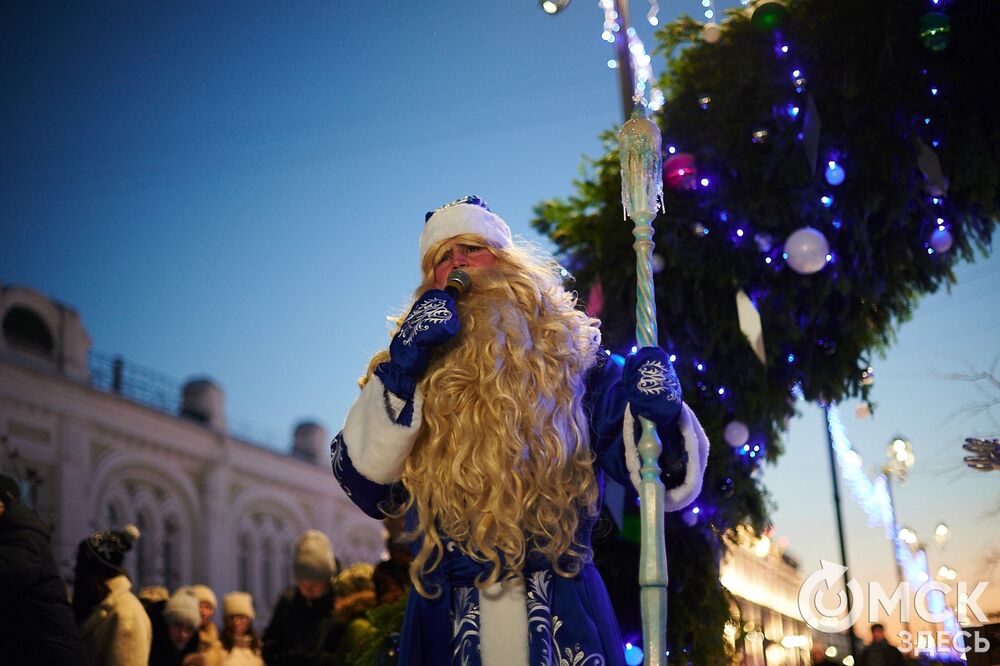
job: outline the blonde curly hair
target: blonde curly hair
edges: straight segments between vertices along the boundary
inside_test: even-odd
[[[600,341],[599,322],[576,308],[577,298],[563,287],[559,264],[540,250],[521,241],[510,248],[492,248],[480,236],[460,236],[449,240],[486,247],[498,260],[494,268],[469,270],[473,280],[472,292],[456,304],[462,327],[456,338],[436,351],[424,376],[417,384],[424,400],[422,425],[401,477],[409,498],[400,513],[416,507],[421,544],[409,571],[417,592],[431,598],[440,592],[427,589],[422,578],[441,564],[446,536],[475,561],[488,565],[489,575],[475,581],[480,590],[520,573],[530,552],[542,555],[559,575],[574,576],[592,555],[576,538],[580,522],[597,512],[598,489],[589,442],[589,424],[582,405],[586,372],[595,364]],[[435,286],[434,268],[448,240],[429,250],[422,263],[423,280],[414,297]],[[373,358],[366,379],[389,354],[382,351]]]

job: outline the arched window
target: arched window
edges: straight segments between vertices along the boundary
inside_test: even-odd
[[[245,591],[251,591],[250,570],[250,538],[248,533],[242,532],[239,537],[238,579],[239,589]]]
[[[293,557],[294,545],[289,539],[285,544],[282,550],[281,580],[283,587],[288,587],[292,585],[293,577]]]
[[[140,538],[137,543],[137,567],[136,576],[139,588],[154,585],[154,575],[155,557],[151,529],[152,523],[145,511],[140,511],[137,516],[136,525],[140,532]]]
[[[111,529],[115,529],[119,525],[120,517],[120,513],[114,503],[109,502],[106,506],[106,516],[105,514],[106,525]]]
[[[263,541],[260,568],[261,573],[260,577],[261,587],[260,592],[264,600],[270,600],[273,595],[273,575],[274,553],[273,544],[272,539],[268,538]]]
[[[3,332],[7,343],[13,347],[50,357],[54,354],[54,340],[48,327],[39,315],[26,307],[15,306],[8,311],[3,320]]]
[[[176,520],[172,517],[168,517],[164,523],[164,535],[162,545],[162,555],[163,575],[164,585],[170,590],[174,590],[179,584],[179,563],[178,559],[179,553],[178,534],[179,532]]]

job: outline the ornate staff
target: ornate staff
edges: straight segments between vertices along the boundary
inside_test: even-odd
[[[619,135],[623,207],[626,216],[632,218],[634,225],[637,283],[636,328],[637,343],[640,347],[657,346],[658,340],[652,271],[653,229],[651,223],[662,203],[662,170],[661,137],[657,125],[646,117],[644,100],[637,96],[631,119],[624,124]],[[644,652],[648,666],[659,666],[667,663],[665,646],[667,622],[667,566],[664,529],[664,486],[660,479],[660,468],[658,462],[662,447],[653,422],[640,417],[642,433],[637,446],[642,462],[640,472],[641,553],[639,575]]]

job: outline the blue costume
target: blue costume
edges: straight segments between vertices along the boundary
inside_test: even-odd
[[[415,382],[426,367],[428,349],[457,332],[457,317],[450,295],[433,289],[417,300],[390,347],[391,362],[380,364],[349,413],[345,426],[331,444],[332,471],[348,496],[368,515],[380,519],[406,496],[398,477],[420,429],[422,401]],[[629,357],[623,370],[602,348],[587,375],[583,406],[590,425],[590,447],[594,454],[594,473],[603,492],[604,473],[624,485],[636,481],[638,468],[631,411],[655,421],[665,451],[684,446],[688,454],[687,472],[682,485],[667,492],[667,510],[678,510],[696,498],[707,457],[707,439],[689,408],[681,402],[680,386],[663,350],[648,347]],[[528,664],[624,665],[622,641],[607,591],[595,567],[589,562],[572,578],[556,574],[547,560],[530,554],[522,571],[528,624],[527,641]],[[481,596],[473,581],[488,574],[488,567],[472,559],[444,535],[445,550],[442,562],[424,578],[427,590],[442,592],[435,598],[426,598],[411,589],[400,650],[400,664],[480,664]],[[589,547],[593,519],[582,519],[576,541]],[[413,509],[407,516],[407,529],[417,525]]]

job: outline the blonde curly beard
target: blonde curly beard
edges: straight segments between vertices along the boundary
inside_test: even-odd
[[[576,297],[563,288],[554,262],[542,263],[520,248],[492,251],[500,261],[494,269],[469,269],[474,289],[457,303],[462,329],[455,339],[438,350],[418,387],[424,397],[422,430],[401,476],[409,498],[403,511],[416,506],[419,523],[414,535],[424,538],[411,566],[411,578],[419,593],[430,598],[438,593],[424,586],[422,577],[435,569],[443,557],[443,537],[451,538],[465,554],[486,565],[489,574],[475,582],[480,589],[520,573],[530,552],[542,555],[561,576],[573,576],[589,559],[591,552],[576,540],[579,522],[596,513],[598,492],[589,445],[589,425],[582,404],[586,371],[595,363],[600,337],[595,321],[576,309]],[[429,278],[418,292],[433,286]]]

